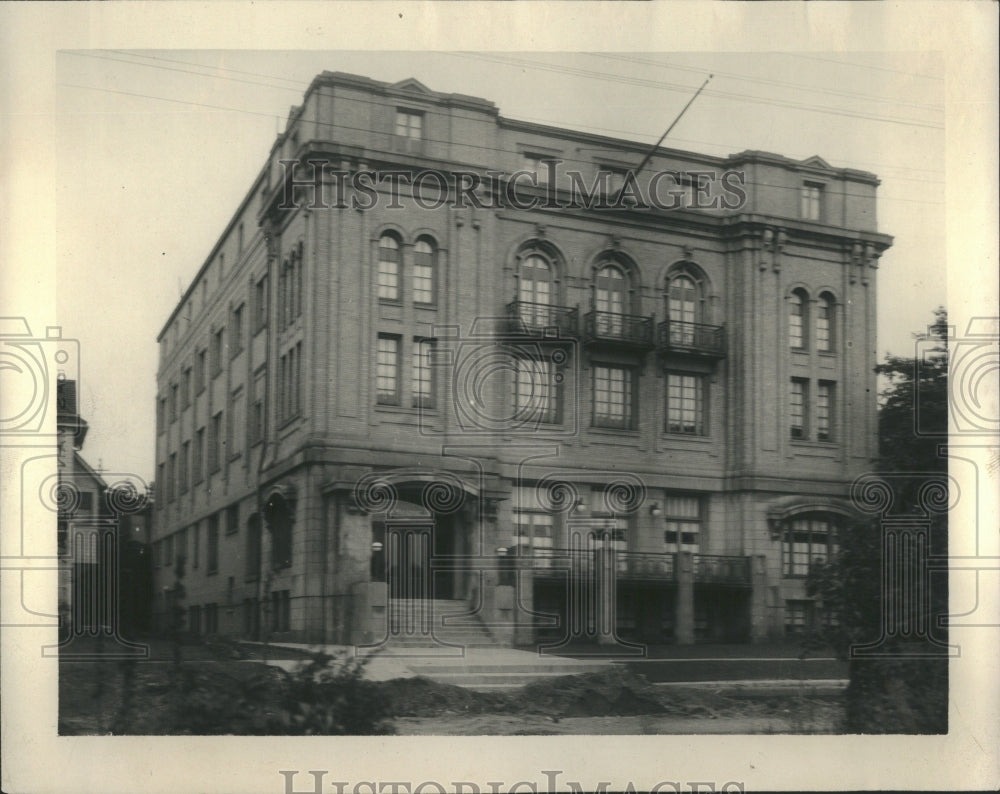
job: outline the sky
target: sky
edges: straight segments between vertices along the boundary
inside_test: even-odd
[[[720,157],[747,149],[772,151],[798,160],[818,154],[833,166],[863,169],[879,175],[878,230],[894,237],[894,246],[881,258],[879,276],[879,354],[912,355],[914,333],[927,329],[936,306],[946,303],[944,206],[945,86],[941,58],[933,52],[893,53],[627,53],[134,50],[61,50],[56,57],[56,315],[65,335],[81,340],[81,412],[91,426],[84,455],[93,465],[150,479],[153,471],[156,337],[248,189],[293,105],[298,104],[312,77],[324,70],[349,72],[391,82],[413,76],[433,90],[467,94],[493,100],[502,115],[654,144],[709,73],[714,78],[663,144]]]

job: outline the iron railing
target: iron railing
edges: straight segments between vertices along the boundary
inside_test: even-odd
[[[578,331],[578,309],[571,307],[516,300],[506,305],[510,332],[545,337],[576,338]]]
[[[557,575],[563,571],[590,572],[597,566],[595,548],[537,548],[516,557],[516,567],[533,571],[538,575]],[[676,581],[678,568],[677,555],[672,553],[614,551],[617,579],[633,580]],[[696,583],[748,586],[751,582],[750,558],[743,556],[693,554],[693,578]]]
[[[704,555],[699,554],[693,555],[695,581],[699,583],[711,583],[741,585],[751,585],[750,558],[745,556]]]
[[[632,347],[645,348],[653,347],[654,342],[653,317],[592,310],[584,316],[585,341],[618,344]]]
[[[699,323],[666,320],[658,325],[657,346],[663,352],[676,352],[720,358],[725,356],[724,327]]]

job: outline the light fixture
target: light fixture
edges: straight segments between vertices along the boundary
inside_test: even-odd
[[[378,541],[374,541],[371,545],[372,552],[377,553],[381,552],[383,549],[383,543]]]
[[[573,513],[580,513],[584,512],[584,499],[578,499],[573,509]]]
[[[662,510],[658,502],[654,502],[650,507],[650,515],[657,517],[662,515]]]
[[[507,556],[508,548],[500,546],[502,547],[497,547],[495,551],[498,556]]]

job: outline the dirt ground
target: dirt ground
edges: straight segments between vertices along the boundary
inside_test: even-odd
[[[839,697],[811,696],[794,691],[781,695],[725,694],[706,688],[673,690],[651,684],[642,676],[620,668],[596,673],[558,677],[502,691],[476,691],[419,677],[359,684],[346,695],[358,710],[376,703],[384,718],[376,732],[414,735],[706,734],[779,733],[837,733],[843,714]],[[158,735],[182,733],[239,735],[269,733],[275,719],[284,720],[281,731],[296,732],[294,722],[303,716],[282,714],[288,708],[285,673],[251,659],[224,658],[202,651],[186,655],[180,669],[170,661],[148,661],[127,667],[111,661],[60,662],[60,735],[138,734]],[[305,720],[302,733],[323,733],[323,727]],[[350,733],[349,722],[332,725],[330,733]]]

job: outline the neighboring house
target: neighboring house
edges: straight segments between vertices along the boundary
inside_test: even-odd
[[[247,194],[158,337],[157,492],[153,555],[157,593],[172,583],[176,556],[186,557],[185,606],[189,631],[314,642],[371,643],[407,632],[389,618],[402,608],[429,603],[467,617],[496,643],[762,641],[802,630],[822,613],[803,588],[809,562],[837,550],[837,523],[850,518],[849,485],[876,456],[875,291],[878,258],[892,240],[876,231],[876,176],[751,150],[721,158],[660,147],[634,176],[650,147],[644,144],[503,118],[488,100],[431,91],[414,79],[391,85],[344,73],[317,75]],[[436,177],[424,177],[417,197],[407,181],[424,170],[483,176],[462,207],[435,201]],[[490,172],[536,174],[514,197],[536,196],[543,207],[513,207],[504,176],[490,183]],[[396,197],[360,184],[359,171],[407,173]],[[628,206],[633,188],[676,196],[676,207]],[[595,192],[620,208],[589,208],[561,200],[596,182]],[[302,161],[293,186],[281,159]],[[339,172],[313,178],[308,162]]]

